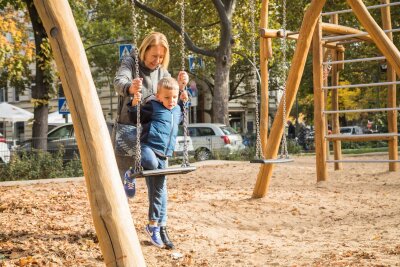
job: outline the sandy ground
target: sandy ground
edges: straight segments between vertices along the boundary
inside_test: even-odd
[[[400,172],[388,172],[388,164],[346,164],[341,171],[333,171],[333,166],[329,165],[329,181],[316,185],[315,157],[295,157],[295,163],[277,165],[271,180],[268,196],[262,199],[251,199],[259,165],[242,162],[214,162],[198,163],[198,170],[184,176],[169,176],[169,225],[170,235],[176,246],[174,251],[156,248],[148,242],[144,231],[147,215],[147,198],[144,180],[139,180],[137,196],[129,202],[147,266],[359,266],[400,266]],[[71,181],[33,184],[6,185],[0,186],[0,266],[104,266],[92,222],[83,178]],[[364,156],[378,159],[383,156]]]

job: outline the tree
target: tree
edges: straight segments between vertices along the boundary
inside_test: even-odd
[[[226,124],[229,124],[228,107],[229,83],[229,77],[232,59],[232,47],[234,43],[234,38],[232,35],[232,18],[236,5],[236,0],[212,0],[213,4],[219,19],[218,23],[220,27],[218,45],[214,48],[206,49],[196,45],[186,30],[185,35],[185,42],[188,49],[193,52],[202,55],[213,58],[215,62],[214,88],[215,86],[212,108],[213,106],[213,121]],[[168,24],[175,30],[180,33],[181,29],[180,25],[172,19],[168,17],[164,14],[138,1],[135,1],[135,5]],[[196,1],[198,6],[190,5],[191,9],[194,7],[197,11],[201,10],[198,14],[206,14],[210,11],[209,4],[204,1]]]
[[[47,142],[46,138],[48,129],[48,102],[51,97],[55,93],[53,84],[55,76],[50,47],[45,30],[38,15],[32,0],[0,0],[0,7],[7,9],[13,8],[17,13],[26,15],[25,8],[27,8],[32,26],[34,38],[35,55],[35,75],[34,79],[35,83],[32,87],[32,101],[34,108],[34,116],[32,133],[33,143],[33,147],[37,149],[47,150]],[[31,85],[31,74],[28,66],[31,61],[18,58],[22,55],[28,56],[32,54],[33,46],[28,38],[24,38],[23,42],[20,42],[20,39],[14,37],[8,45],[11,55],[17,55],[17,60],[13,60],[6,62],[3,73],[7,73],[6,78],[17,90],[25,90],[26,85]],[[25,32],[19,36],[28,35],[28,21],[25,20],[21,22]],[[5,32],[10,31],[7,28]]]

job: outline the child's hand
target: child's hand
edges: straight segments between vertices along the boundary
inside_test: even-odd
[[[180,95],[180,100],[184,102],[184,103],[188,101],[189,99],[187,90],[183,90]]]
[[[132,80],[132,83],[129,89],[129,93],[130,95],[134,95],[138,92],[140,92],[142,88],[142,84],[143,78],[136,78]]]
[[[134,98],[132,100],[132,106],[134,106],[138,105],[138,104],[141,100],[142,94],[139,92],[138,92],[134,94]]]
[[[182,90],[185,88],[189,81],[189,77],[187,73],[184,71],[180,71],[178,75],[178,79],[177,80],[179,85],[179,89]]]

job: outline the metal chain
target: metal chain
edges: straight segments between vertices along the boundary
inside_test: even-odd
[[[183,121],[184,141],[183,154],[182,167],[186,167],[190,165],[189,160],[188,149],[188,145],[187,140],[188,142],[188,116],[187,101],[183,103],[183,116],[184,114]],[[181,5],[181,71],[185,71],[185,42],[184,38],[185,34],[185,2],[186,1],[182,0]]]
[[[134,165],[134,172],[137,173],[141,172],[143,169],[141,165],[141,149],[140,140],[142,128],[140,120],[141,114],[140,115],[141,102],[139,101],[137,105],[137,120],[136,131],[137,129],[136,136],[135,152]],[[135,50],[134,54],[135,64],[135,77],[133,78],[138,78],[139,76],[139,51],[137,45],[137,34],[138,36],[137,30],[138,26],[135,9],[135,0],[131,0],[131,6],[132,24],[133,46]]]
[[[287,68],[288,70],[287,61],[287,45],[286,38],[287,40],[286,31],[287,24],[286,17],[286,0],[283,0],[282,6],[283,10],[283,19],[282,23],[283,33],[283,37],[281,40],[281,44],[283,56],[282,63],[283,79],[283,83],[281,88],[283,92],[282,100],[283,102],[282,120],[283,126],[283,132],[281,144],[281,158],[288,158],[288,154],[287,143],[285,128],[286,130],[286,90]]]
[[[256,128],[256,151],[255,158],[258,159],[264,159],[264,155],[262,151],[262,146],[260,132],[260,121],[259,117],[258,98],[258,91],[257,84],[256,80],[251,83],[252,89],[253,91],[254,89],[255,112]],[[255,2],[256,1],[252,0],[250,1],[251,23],[251,30],[252,28],[251,37],[251,45],[252,43],[251,49],[252,59],[254,64],[253,67],[254,71],[254,75],[256,75],[257,70],[255,65],[256,59],[256,48],[255,41],[256,43],[255,15]]]

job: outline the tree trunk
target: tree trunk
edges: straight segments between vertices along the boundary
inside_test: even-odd
[[[219,53],[219,57],[217,58],[216,65],[215,79],[214,96],[212,103],[213,116],[212,117],[214,123],[221,123],[229,125],[228,103],[229,93],[229,84],[230,62],[230,57],[231,53],[225,50],[225,56],[224,53]]]
[[[47,138],[46,140],[48,129],[48,103],[47,103],[50,90],[50,84],[45,81],[45,73],[40,67],[40,61],[49,61],[43,58],[45,56],[42,52],[42,44],[47,35],[32,0],[23,0],[26,2],[32,24],[34,34],[36,53],[36,65],[35,86],[32,87],[32,98],[34,102],[34,116],[32,132],[33,146],[36,149],[47,150]],[[34,100],[45,100],[38,102]]]

